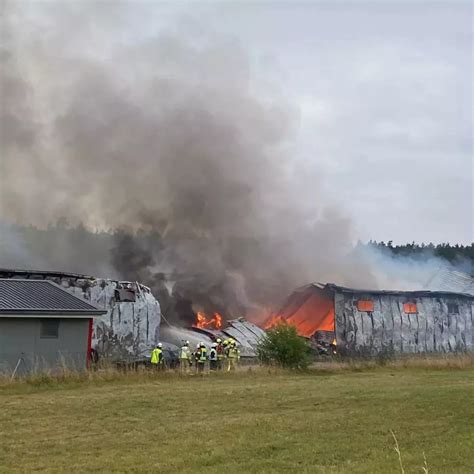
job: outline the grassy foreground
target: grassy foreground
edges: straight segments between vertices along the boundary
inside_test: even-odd
[[[296,373],[257,371],[199,377],[181,377],[165,374],[151,376],[138,374],[112,377],[108,380],[75,380],[52,384],[0,384],[0,472],[28,472],[36,470],[78,472],[220,472],[351,472],[402,472],[392,432],[397,438],[405,472],[460,473],[474,472],[474,368],[381,367],[364,371],[339,370]]]

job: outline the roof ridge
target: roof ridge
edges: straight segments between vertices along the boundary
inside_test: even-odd
[[[48,280],[18,279],[0,279],[0,313],[23,312],[41,312],[43,313],[54,312],[94,314],[103,314],[107,311],[98,308],[90,302],[68,291],[52,281]]]

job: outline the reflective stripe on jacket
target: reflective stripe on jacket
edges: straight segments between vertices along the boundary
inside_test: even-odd
[[[205,348],[201,348],[198,354],[199,358],[198,357],[198,362],[203,363],[207,360],[207,349]]]
[[[182,359],[187,360],[191,358],[191,355],[190,350],[188,346],[184,346],[181,348],[180,355],[180,359]]]
[[[217,350],[215,348],[211,348],[209,358],[209,360],[214,361],[218,360],[217,359]]]
[[[237,348],[233,347],[232,346],[229,350],[228,357],[231,358],[239,358],[240,354],[240,352]]]

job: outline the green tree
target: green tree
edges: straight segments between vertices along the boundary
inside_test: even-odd
[[[287,368],[303,368],[307,367],[310,361],[310,350],[307,341],[303,338],[299,336],[294,326],[281,323],[275,327],[267,331],[266,335],[259,344],[257,350],[257,354],[261,362],[265,364],[272,364]]]

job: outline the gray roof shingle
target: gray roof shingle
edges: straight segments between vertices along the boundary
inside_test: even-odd
[[[68,313],[94,315],[103,314],[105,311],[100,310],[91,304],[71,294],[51,281],[45,280],[0,279],[0,313]]]

